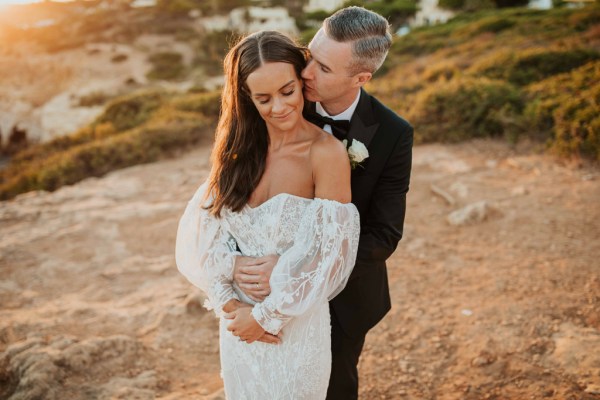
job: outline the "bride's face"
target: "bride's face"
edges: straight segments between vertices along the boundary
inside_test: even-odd
[[[280,130],[287,130],[296,125],[301,117],[304,103],[302,92],[302,84],[296,73],[292,64],[281,62],[265,63],[247,77],[246,84],[250,91],[251,98],[259,113],[268,125]]]

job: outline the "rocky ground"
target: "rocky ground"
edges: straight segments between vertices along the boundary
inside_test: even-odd
[[[409,195],[405,236],[389,263],[393,310],[369,335],[360,365],[362,399],[600,399],[600,188],[600,170],[596,167],[560,164],[550,157],[514,150],[499,142],[480,141],[457,145],[431,145],[415,147],[412,187]],[[186,203],[208,172],[208,148],[200,148],[172,160],[129,168],[50,193],[29,193],[0,205],[0,399],[223,399],[219,374],[217,320],[200,306],[203,297],[176,271],[173,253],[177,221]]]

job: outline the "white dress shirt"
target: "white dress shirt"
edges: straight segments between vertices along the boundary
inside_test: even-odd
[[[349,107],[341,113],[334,116],[329,115],[321,105],[320,102],[317,102],[315,111],[319,114],[323,116],[332,118],[334,120],[351,120],[351,119],[358,104],[360,97],[361,92],[362,91],[358,90],[357,97]],[[332,132],[331,126],[329,124],[325,124],[322,129],[331,134]]]

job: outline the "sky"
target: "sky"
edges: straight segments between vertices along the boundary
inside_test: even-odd
[[[0,0],[0,7],[8,5],[16,4],[20,4],[35,3],[43,1],[41,0]],[[63,2],[68,1],[73,1],[71,0],[52,0],[55,1]]]
[[[35,0],[0,0],[0,6],[14,4],[21,4],[39,2]]]

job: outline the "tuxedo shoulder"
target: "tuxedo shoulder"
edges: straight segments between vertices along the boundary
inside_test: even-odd
[[[393,131],[399,133],[407,133],[412,135],[413,131],[413,126],[406,120],[400,116],[394,111],[389,108],[372,95],[371,100],[376,120],[379,122],[381,127],[385,127],[387,131]]]

